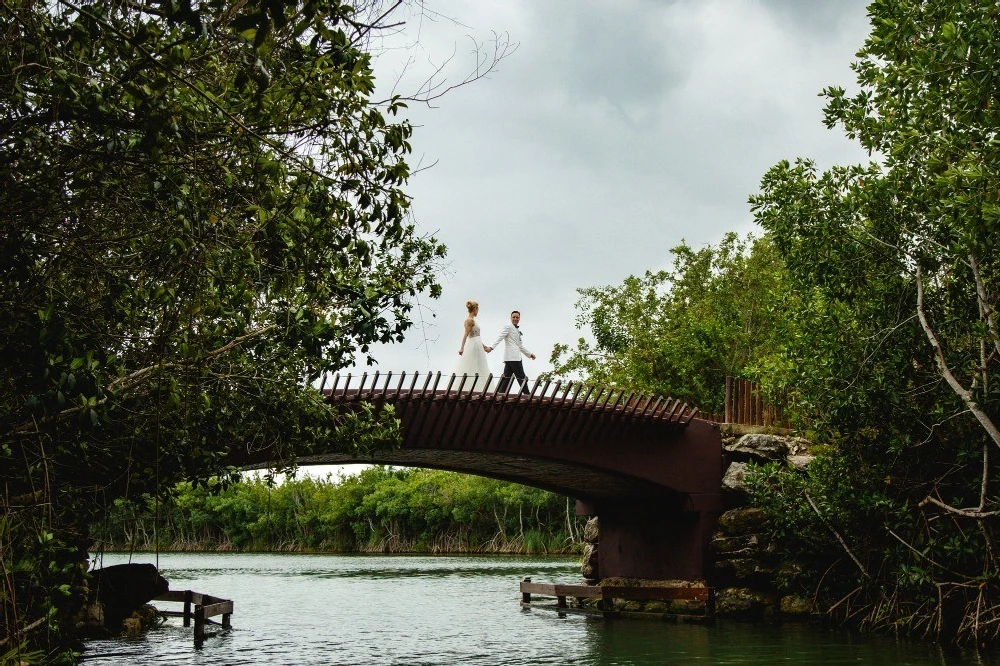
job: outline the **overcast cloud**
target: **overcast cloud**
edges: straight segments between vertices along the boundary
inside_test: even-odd
[[[695,247],[717,243],[727,231],[749,232],[754,228],[747,201],[766,169],[782,159],[811,156],[823,167],[866,160],[858,145],[822,125],[822,89],[828,85],[855,86],[850,65],[868,33],[866,2],[859,0],[681,0],[559,1],[515,0],[470,3],[453,0],[428,0],[428,8],[440,14],[410,21],[403,37],[414,49],[386,52],[375,67],[385,94],[403,70],[404,57],[414,58],[397,89],[410,92],[439,64],[455,54],[445,70],[448,85],[461,79],[474,64],[473,40],[490,47],[493,32],[506,33],[518,48],[487,78],[453,91],[430,108],[412,104],[414,163],[434,166],[415,175],[408,187],[418,228],[439,238],[449,249],[441,300],[424,299],[405,343],[375,349],[379,371],[450,371],[456,361],[467,299],[478,300],[484,337],[491,344],[513,308],[521,311],[525,343],[539,358],[524,363],[530,378],[552,368],[548,359],[555,342],[572,343],[584,333],[575,328],[576,288],[620,283],[625,277],[670,265],[669,249],[684,240]],[[500,352],[489,355],[495,374],[503,367]]]

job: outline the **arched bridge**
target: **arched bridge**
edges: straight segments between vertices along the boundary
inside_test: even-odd
[[[299,458],[300,464],[370,463],[437,468],[486,476],[542,488],[577,499],[578,513],[600,517],[599,568],[602,576],[697,579],[703,578],[707,543],[721,507],[722,447],[718,424],[697,418],[697,410],[674,399],[571,382],[533,381],[521,387],[515,382],[505,389],[499,379],[436,374],[374,374],[335,376],[331,385],[320,388],[330,402],[349,410],[363,401],[377,406],[392,405],[402,427],[402,446],[361,456],[332,451]],[[268,462],[248,460],[249,466]]]

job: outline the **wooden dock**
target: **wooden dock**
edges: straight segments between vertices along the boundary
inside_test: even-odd
[[[643,586],[583,585],[541,583],[532,583],[530,578],[526,578],[520,584],[521,599],[522,606],[531,607],[533,595],[556,598],[556,609],[569,609],[567,599],[599,599],[598,608],[606,614],[615,613],[613,609],[615,600],[630,601],[690,601],[704,604],[704,618],[709,619],[714,618],[714,596],[713,589],[705,586]]]
[[[170,617],[183,617],[183,626],[189,627],[193,617],[194,623],[194,641],[196,645],[204,641],[206,636],[205,629],[206,624],[219,624],[225,628],[230,628],[234,605],[232,601],[189,590],[167,591],[153,600],[183,603],[183,610],[179,611],[167,610],[160,610],[161,614]],[[221,623],[217,623],[211,618],[222,615]]]

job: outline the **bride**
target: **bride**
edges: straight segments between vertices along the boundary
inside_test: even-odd
[[[481,339],[481,329],[474,319],[478,314],[479,307],[477,302],[469,300],[466,304],[469,316],[465,321],[461,347],[458,352],[460,358],[455,367],[456,385],[461,384],[463,374],[468,376],[461,390],[482,391],[487,389],[487,384],[490,373],[486,353],[486,348]],[[479,377],[475,378],[476,373]]]

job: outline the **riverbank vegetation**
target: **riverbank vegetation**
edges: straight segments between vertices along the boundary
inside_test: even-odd
[[[374,343],[402,340],[416,296],[436,297],[444,245],[415,229],[405,191],[412,126],[398,117],[403,99],[373,100],[372,51],[383,26],[398,19],[379,2],[153,2],[11,0],[0,4],[0,103],[4,124],[0,153],[0,285],[0,358],[0,652],[22,662],[41,649],[44,661],[69,661],[74,617],[84,600],[88,528],[120,499],[169,494],[178,481],[202,482],[231,474],[230,453],[253,448],[281,466],[319,442],[353,451],[398,443],[398,424],[390,410],[337,414],[312,387],[314,378],[365,357]],[[491,70],[484,56],[471,79]]]
[[[787,562],[781,581],[788,590],[812,599],[835,620],[864,628],[970,643],[994,642],[1000,635],[1000,566],[996,544],[1000,432],[1000,326],[997,311],[1000,288],[1000,157],[998,88],[1000,14],[996,6],[947,0],[877,0],[868,8],[873,29],[854,65],[859,90],[851,95],[838,86],[826,89],[826,125],[842,129],[872,154],[871,163],[822,169],[808,159],[779,163],[766,173],[750,205],[766,235],[739,248],[730,241],[696,252],[683,246],[675,250],[676,271],[627,280],[622,286],[581,290],[581,324],[593,330],[596,350],[582,345],[560,369],[580,369],[619,384],[649,387],[716,409],[721,397],[720,371],[758,378],[773,396],[782,395],[800,427],[831,447],[804,476],[773,467],[757,470],[752,499],[770,514]]]
[[[575,515],[575,504],[564,497],[533,488],[486,478],[428,469],[396,469],[378,466],[351,476],[319,479],[309,476],[286,480],[278,486],[256,476],[219,489],[180,483],[173,497],[160,504],[150,497],[139,503],[120,500],[94,528],[95,550],[175,550],[406,553],[481,553],[532,554],[579,553],[584,519]]]

